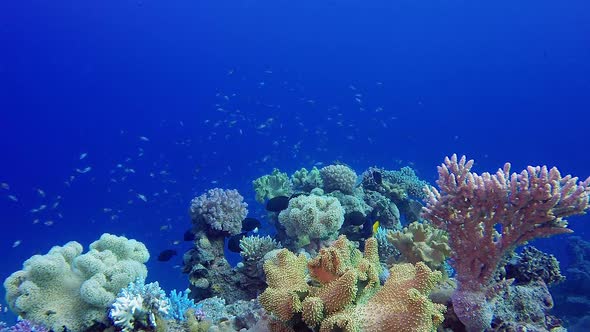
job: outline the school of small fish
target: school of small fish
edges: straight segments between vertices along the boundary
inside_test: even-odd
[[[377,130],[392,130],[398,122],[398,116],[391,115],[386,106],[371,103],[371,89],[381,89],[384,83],[378,82],[368,87],[350,84],[345,94],[350,102],[346,105],[334,105],[305,95],[305,90],[300,84],[282,80],[277,70],[266,69],[249,83],[260,93],[243,95],[229,87],[217,92],[212,110],[207,116],[201,116],[197,124],[206,128],[196,135],[189,132],[194,118],[176,121],[161,121],[160,126],[179,132],[172,143],[180,149],[179,154],[186,158],[186,164],[190,166],[190,179],[175,170],[165,151],[156,151],[154,146],[162,139],[147,134],[134,134],[123,128],[118,133],[123,140],[131,145],[127,155],[114,156],[115,161],[107,170],[104,163],[97,163],[98,153],[91,151],[82,151],[73,158],[71,172],[66,177],[60,190],[35,187],[31,196],[30,191],[19,187],[18,183],[0,182],[0,203],[20,208],[33,225],[55,226],[68,216],[68,212],[76,198],[69,196],[68,192],[84,186],[92,186],[91,190],[105,187],[105,195],[116,197],[104,200],[93,214],[92,222],[118,222],[124,217],[133,213],[131,209],[152,209],[163,221],[160,231],[170,231],[176,223],[186,224],[185,205],[189,197],[178,188],[190,181],[192,195],[216,185],[225,185],[223,178],[235,172],[236,166],[212,167],[222,159],[224,150],[201,152],[201,147],[225,145],[256,139],[267,140],[268,146],[260,150],[253,148],[251,162],[239,168],[250,167],[263,174],[278,163],[284,164],[289,158],[298,167],[322,167],[324,161],[315,159],[328,151],[328,146],[334,146],[335,132],[340,135],[340,139],[370,145],[374,144],[373,131],[362,130],[356,122],[357,117],[346,116],[352,111],[363,112],[365,119]],[[240,71],[234,68],[227,71],[228,86],[243,80]],[[172,217],[159,215],[166,206],[173,206],[180,212]],[[291,99],[284,103],[271,97],[274,91],[281,91]],[[287,127],[301,134],[293,136],[280,133]],[[22,244],[22,240],[13,240],[12,247],[17,248]],[[318,122],[308,114],[318,114],[323,120]],[[298,105],[299,109],[292,109],[293,104]],[[365,159],[371,156],[358,156]]]

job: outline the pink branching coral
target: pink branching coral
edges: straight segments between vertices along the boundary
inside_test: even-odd
[[[454,154],[451,158],[445,158],[444,164],[438,167],[439,178],[437,182],[441,192],[434,188],[427,188],[427,204],[423,211],[423,217],[432,221],[435,225],[449,233],[452,256],[452,263],[457,273],[458,288],[453,295],[454,310],[469,331],[481,331],[488,327],[492,318],[492,308],[490,302],[494,295],[503,284],[494,282],[493,275],[504,254],[532,239],[573,232],[567,228],[565,217],[583,213],[589,208],[590,178],[582,182],[578,182],[578,178],[568,175],[563,178],[556,167],[549,169],[545,166],[529,167],[521,172],[510,174],[510,164],[506,163],[503,169],[499,169],[495,174],[485,173],[480,175],[470,172],[473,165],[473,160],[466,161],[465,155],[459,161]]]

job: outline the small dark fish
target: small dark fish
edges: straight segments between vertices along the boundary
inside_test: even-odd
[[[372,221],[370,220],[372,219],[367,218],[365,224],[364,222],[363,227],[359,234],[363,235],[361,236],[366,239],[372,236],[373,234],[373,230],[374,226],[376,223]],[[377,225],[378,227],[378,222]]]
[[[163,251],[158,255],[157,260],[162,262],[166,262],[170,260],[173,256],[177,255],[177,251],[176,250],[168,249]]]
[[[345,223],[349,224],[350,225],[358,226],[362,225],[366,222],[366,218],[362,212],[358,211],[353,211],[345,215]]]
[[[239,246],[240,242],[240,240],[244,237],[246,233],[239,233],[241,234],[234,235],[229,238],[228,243],[228,249],[232,252],[239,253],[241,250]]]
[[[287,209],[289,202],[290,197],[284,196],[278,196],[271,199],[267,202],[266,209],[268,211],[275,212],[279,212],[283,210]]]
[[[260,221],[254,218],[245,218],[242,222],[242,231],[245,232],[253,231],[255,229],[260,227],[261,225]]]
[[[183,236],[184,241],[194,241],[196,237],[194,233],[193,233],[191,229],[188,229],[184,234],[184,238]]]
[[[382,176],[381,172],[377,171],[373,171],[372,176],[373,174],[373,178],[376,184],[381,185],[382,183]]]

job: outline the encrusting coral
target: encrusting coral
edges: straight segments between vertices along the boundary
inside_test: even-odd
[[[308,262],[305,256],[301,254],[297,256],[286,249],[279,252],[275,260],[270,260],[265,263],[264,268],[267,278],[268,287],[259,297],[260,304],[274,317],[268,327],[273,331],[295,331],[297,326],[304,324],[321,332],[327,332],[337,330],[348,332],[407,331],[434,331],[443,319],[444,306],[432,303],[428,298],[428,294],[442,277],[439,271],[432,272],[424,263],[396,265],[390,269],[391,276],[382,288],[379,282],[380,267],[376,241],[373,237],[366,241],[364,255],[344,236],[340,236],[330,247],[321,249],[319,255]]]

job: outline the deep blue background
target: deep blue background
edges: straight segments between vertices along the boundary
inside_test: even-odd
[[[187,212],[190,199],[211,187],[236,188],[247,198],[252,216],[263,217],[260,205],[254,201],[250,181],[276,167],[288,172],[340,159],[360,171],[375,164],[392,170],[410,164],[429,182],[436,180],[436,167],[447,154],[458,153],[476,159],[476,172],[494,171],[510,160],[517,171],[529,164],[547,164],[584,178],[590,175],[587,133],[590,105],[590,6],[586,0],[560,1],[384,1],[336,0],[266,1],[39,1],[0,1],[0,181],[10,184],[10,191],[0,189],[1,253],[0,280],[21,267],[22,261],[36,253],[45,253],[51,246],[75,239],[86,246],[106,231],[145,241],[154,258],[161,249],[176,248],[180,255],[168,263],[149,262],[149,280],[159,280],[166,289],[184,289],[188,283],[177,267],[188,244],[172,245],[191,224]],[[572,218],[572,229],[587,237],[589,216]],[[54,202],[61,195],[60,206],[35,215],[28,210]],[[559,255],[561,236],[540,243]],[[89,166],[93,169],[84,175],[74,171]],[[122,183],[125,168],[134,170]],[[47,198],[39,197],[36,188],[46,191]],[[137,193],[148,196],[148,203],[138,199]],[[12,202],[7,195],[15,195],[20,201]],[[74,174],[70,187],[63,183]]]

